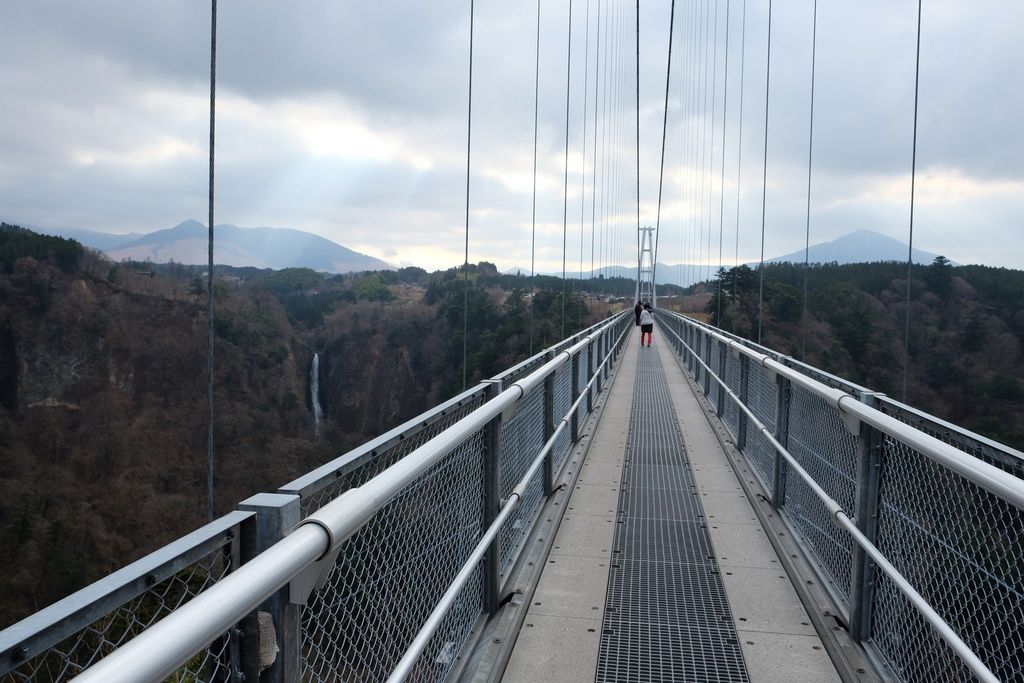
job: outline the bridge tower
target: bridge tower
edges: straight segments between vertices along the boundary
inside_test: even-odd
[[[633,301],[646,301],[656,308],[655,262],[654,249],[654,228],[650,226],[644,226],[639,229],[639,254],[636,293]]]

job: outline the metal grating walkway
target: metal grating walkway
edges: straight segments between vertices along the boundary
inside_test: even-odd
[[[748,675],[699,498],[692,476],[659,354],[649,347],[641,347],[634,386],[629,437],[625,454],[596,677],[596,681],[748,681]]]

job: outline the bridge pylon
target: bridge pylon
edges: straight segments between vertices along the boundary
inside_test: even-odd
[[[650,226],[639,227],[639,248],[638,269],[634,301],[648,302],[656,308],[655,262],[654,247],[654,228]]]

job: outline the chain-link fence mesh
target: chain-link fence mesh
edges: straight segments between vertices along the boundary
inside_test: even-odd
[[[777,412],[778,392],[775,378],[764,367],[757,363],[750,363],[748,378],[748,389],[747,404],[751,411],[769,431],[774,431]],[[765,489],[771,494],[773,488],[775,450],[771,443],[760,431],[750,424],[747,429],[747,434],[744,452]]]
[[[373,681],[386,679],[481,538],[483,437],[481,430],[454,450],[382,508],[366,525],[344,543],[325,588],[313,593],[302,612],[304,682]],[[467,587],[420,658],[411,680],[444,680],[482,608],[479,576]]]
[[[232,569],[231,542],[237,542],[237,535],[232,533],[227,545],[219,547],[166,577],[146,576],[152,586],[36,656],[31,657],[0,677],[1,683],[54,683],[71,679],[227,575]],[[174,681],[230,681],[238,670],[238,639],[233,633],[226,633],[194,656],[167,680]]]
[[[376,476],[480,407],[486,400],[485,392],[481,389],[478,393],[472,396],[460,405],[450,409],[434,421],[432,412],[422,416],[424,422],[401,436],[399,440],[389,447],[376,452],[370,451],[358,466],[339,472],[337,477],[302,495],[301,506],[303,517],[308,516],[350,489],[364,484]]]
[[[879,486],[877,547],[1001,681],[1024,681],[1024,512],[898,441],[884,438]],[[876,586],[872,639],[895,672],[905,681],[968,680],[972,678],[956,656],[886,578]]]
[[[726,351],[726,372],[725,377],[726,383],[731,392],[738,398],[741,393],[741,359],[734,352]],[[734,400],[726,396],[723,419],[735,442],[739,434],[739,424],[741,411]]]
[[[500,433],[500,469],[501,497],[506,500],[525,473],[544,445],[544,385],[540,384],[518,402],[509,418],[502,422]],[[531,480],[519,505],[506,522],[501,532],[501,566],[504,571],[511,564],[529,529],[534,516],[542,501],[543,493],[543,469],[539,469],[539,475]]]
[[[555,375],[554,388],[553,414],[556,426],[562,418],[566,416],[572,404],[572,375],[570,366],[567,364],[561,372]],[[559,472],[572,446],[571,439],[571,433],[568,424],[555,441],[552,453],[554,465],[553,469],[556,476]]]
[[[968,433],[913,411],[888,398],[881,397],[879,401],[879,410],[927,434],[974,456],[1019,478],[1024,479],[1024,456],[1018,452],[998,444],[983,443]]]
[[[852,517],[854,513],[856,492],[856,466],[860,440],[846,429],[837,409],[798,385],[792,385],[790,394],[787,450],[818,484]],[[794,473],[787,475],[785,506],[828,579],[844,599],[849,600],[853,539],[835,523],[827,507],[802,479]]]
[[[720,362],[723,345],[716,339],[712,339],[709,345],[709,359],[708,363],[712,370],[712,377],[709,377],[708,390],[708,397],[712,405],[717,408],[720,389],[718,382],[713,379],[713,376],[718,374],[720,369]]]
[[[588,364],[590,360],[590,347],[588,346],[581,351],[579,355],[578,368],[578,374],[576,392],[577,396],[584,396],[578,407],[576,412],[579,429],[582,430],[586,420],[587,414],[587,404],[585,396],[586,391],[586,386],[589,380]]]

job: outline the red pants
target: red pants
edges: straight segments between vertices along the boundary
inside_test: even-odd
[[[644,341],[645,335],[647,338],[647,344],[649,347],[653,337],[653,325],[641,325],[641,345],[644,346]]]

